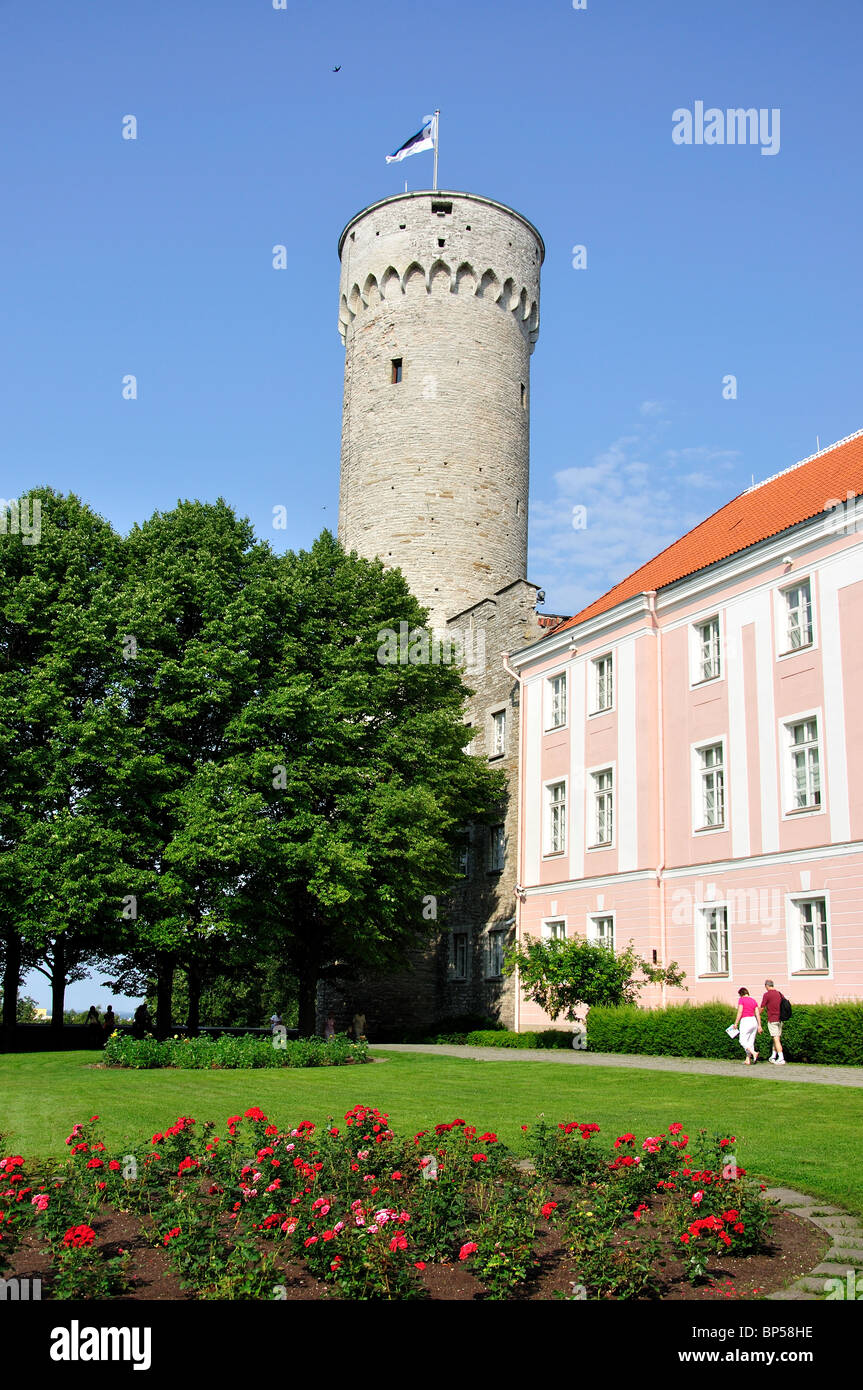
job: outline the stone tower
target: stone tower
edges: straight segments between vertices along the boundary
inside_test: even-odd
[[[470,193],[414,192],[383,199],[354,216],[341,234],[340,329],[346,351],[339,519],[339,538],[347,550],[401,569],[415,595],[430,608],[430,625],[440,629],[451,616],[526,576],[529,459],[530,357],[539,332],[540,270],[545,251],[541,235],[524,217],[501,203]]]
[[[468,671],[472,696],[464,715],[473,732],[470,750],[505,772],[510,789],[518,785],[518,687],[504,656],[531,644],[559,620],[536,614],[538,591],[526,578],[529,467],[530,359],[539,332],[539,293],[544,244],[537,230],[521,215],[496,201],[467,193],[417,192],[384,199],[354,216],[341,235],[340,329],[346,350],[339,527],[343,547],[400,569],[438,631],[481,637],[482,666]],[[354,976],[319,991],[319,1023],[331,1009],[340,1028],[347,1028],[355,1011],[365,1014],[371,1040],[397,1039],[457,1016],[492,1017],[511,1027],[518,1021],[514,984],[502,971],[503,950],[513,940],[516,899],[517,803],[510,793],[499,807],[499,824],[464,827],[464,847],[433,943],[414,952],[402,971]]]

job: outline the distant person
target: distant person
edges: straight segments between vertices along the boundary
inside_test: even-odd
[[[134,1033],[136,1037],[140,1038],[144,1037],[146,1033],[153,1031],[153,1023],[146,1003],[142,1003],[135,1011],[134,1016]]]
[[[116,1028],[116,1018],[112,1006],[109,1004],[104,1016],[103,1030],[106,1042]]]
[[[775,988],[773,980],[769,979],[765,983],[765,992],[761,1002],[761,1008],[766,1010],[768,1029],[770,1035],[772,1046],[770,1061],[776,1064],[786,1064],[781,1040],[782,1030],[781,1012],[783,997],[780,991]]]
[[[283,1025],[282,1017],[278,1012],[274,1012],[271,1016],[270,1021],[272,1035],[276,1036],[278,1031]]]
[[[325,1040],[330,1040],[334,1038],[335,1034],[335,1021],[334,1016],[331,1012],[326,1018],[324,1030],[324,1036]]]
[[[91,1006],[85,1022],[89,1032],[91,1043],[94,1047],[100,1046],[102,1041],[102,1021],[96,1006]]]
[[[739,1000],[738,1009],[733,1025],[739,1028],[739,1041],[746,1054],[745,1064],[750,1065],[759,1061],[756,1049],[756,1033],[762,1032],[760,1008],[745,986],[738,990]]]
[[[354,1015],[352,1021],[355,1041],[358,1042],[365,1038],[366,1026],[366,1016],[359,1008]]]

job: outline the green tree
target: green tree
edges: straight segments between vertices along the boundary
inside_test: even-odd
[[[451,886],[453,848],[462,826],[470,819],[491,819],[503,792],[503,778],[467,752],[463,712],[466,690],[456,666],[426,662],[404,665],[379,661],[382,630],[422,624],[426,616],[399,573],[346,553],[326,531],[309,551],[282,557],[273,581],[278,613],[269,665],[258,690],[228,727],[224,760],[202,764],[186,796],[185,835],[171,846],[170,861],[222,890],[210,897],[212,927],[251,935],[262,956],[278,958],[299,983],[299,1031],[313,1033],[318,980],[360,968],[402,963],[407,949],[435,931],[434,900]]]
[[[518,970],[521,987],[527,998],[536,1003],[555,1021],[561,1014],[573,1022],[577,1006],[613,1006],[636,1003],[640,991],[647,983],[662,983],[681,987],[685,976],[674,961],[665,967],[648,962],[636,953],[632,941],[620,954],[604,944],[593,943],[578,936],[543,940],[527,935],[522,942],[506,951],[505,970],[510,974]]]
[[[272,586],[275,558],[267,545],[255,542],[251,526],[220,499],[213,505],[187,501],[133,529],[127,541],[128,581],[120,603],[126,655],[119,686],[125,717],[106,726],[105,738],[117,747],[114,793],[124,829],[122,909],[129,941],[124,970],[144,975],[155,971],[158,989],[157,1031],[163,1036],[171,1027],[173,979],[178,965],[193,971],[205,963],[216,943],[214,920],[225,916],[209,871],[192,864],[184,852],[190,788],[205,770],[218,779],[225,756],[226,731],[257,691],[271,663],[278,623]]]
[[[25,544],[23,535],[0,537],[0,923],[4,960],[4,1024],[14,1025],[19,975],[24,964],[51,961],[54,1024],[62,1025],[63,994],[70,970],[100,944],[103,951],[113,922],[113,881],[122,832],[107,796],[106,750],[97,734],[112,700],[120,658],[114,613],[123,565],[121,541],[111,527],[76,497],[40,487],[27,494],[28,507],[41,512],[40,536],[35,544]]]

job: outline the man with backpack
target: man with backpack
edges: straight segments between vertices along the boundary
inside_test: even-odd
[[[773,1049],[770,1061],[776,1064],[785,1064],[785,1060],[781,1040],[783,1022],[792,1015],[790,1003],[774,986],[774,981],[767,979],[765,983],[765,993],[761,1002],[761,1008],[765,1010]]]

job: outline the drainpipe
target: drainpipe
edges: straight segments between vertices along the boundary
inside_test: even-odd
[[[517,848],[515,905],[516,945],[521,942],[521,896],[519,890],[521,880],[522,858],[522,819],[521,812],[523,727],[524,710],[521,695],[522,682],[519,674],[510,664],[508,653],[502,653],[502,663],[504,668],[519,688],[519,732],[517,762],[517,783],[516,787],[517,807],[516,823],[517,827]],[[514,1020],[516,1033],[520,1032],[520,977],[517,969],[514,978],[515,1002]]]
[[[656,868],[656,879],[659,891],[660,945],[663,967],[668,963],[665,886],[664,872],[666,864],[665,813],[665,780],[663,698],[663,658],[662,633],[658,620],[656,608],[656,590],[646,592],[648,608],[656,641],[657,687],[658,809],[659,851],[659,862]],[[663,1007],[667,1004],[667,985],[663,981],[661,999]]]

